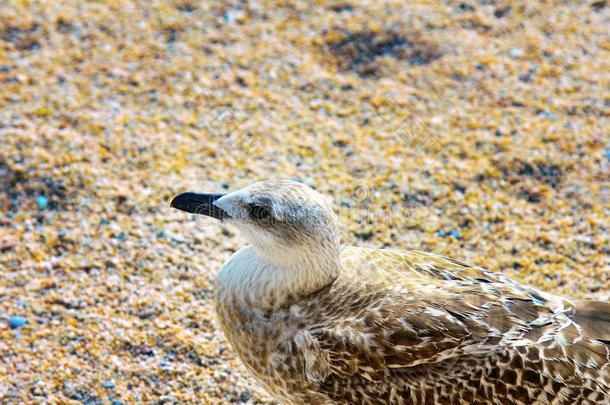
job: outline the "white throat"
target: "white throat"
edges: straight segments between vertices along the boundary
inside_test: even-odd
[[[246,246],[235,253],[223,267],[217,277],[218,286],[221,298],[229,299],[236,298],[246,305],[266,309],[275,309],[296,301],[323,288],[330,283],[337,277],[339,269],[339,251],[323,251],[313,254],[309,249],[285,251],[275,251],[270,258],[270,252],[259,252],[252,246]]]

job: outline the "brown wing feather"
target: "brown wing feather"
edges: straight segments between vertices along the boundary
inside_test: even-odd
[[[610,303],[598,301],[577,301],[574,306],[575,312],[571,319],[583,328],[583,334],[588,337],[593,339],[606,341],[606,342],[610,343]]]
[[[340,308],[332,307],[333,312],[324,312],[319,327],[315,331],[315,337],[321,342],[316,346],[334,353],[339,353],[350,358],[350,366],[344,368],[353,372],[358,359],[352,356],[360,350],[368,350],[359,357],[363,359],[378,353],[384,357],[384,361],[375,360],[365,366],[369,369],[374,364],[384,367],[399,367],[438,361],[442,357],[461,355],[460,347],[468,346],[468,350],[476,351],[478,345],[483,346],[498,342],[503,334],[515,327],[523,327],[540,318],[552,318],[554,311],[549,303],[534,290],[521,286],[502,276],[452,259],[423,252],[359,249],[348,254],[352,261],[344,264],[351,270],[339,284],[342,290],[328,292],[332,300],[367,304],[362,306],[348,306],[350,314],[341,314]],[[343,321],[359,310],[363,314],[346,325]],[[346,287],[361,282],[351,290]],[[315,312],[321,308],[316,304]]]
[[[350,271],[336,284],[340,290],[329,291],[334,300],[367,304],[347,307],[350,313],[343,313],[335,306],[329,312],[319,311],[324,302],[316,302],[315,309],[321,316],[318,326],[307,331],[300,346],[304,355],[306,371],[319,386],[317,392],[324,392],[331,398],[355,401],[357,391],[372,403],[386,403],[390,397],[410,398],[415,404],[423,401],[422,393],[429,389],[438,401],[441,394],[450,402],[469,392],[459,388],[452,379],[463,379],[479,390],[482,370],[490,366],[498,371],[487,371],[486,380],[495,385],[495,394],[507,398],[524,398],[548,390],[549,395],[563,389],[563,382],[576,381],[576,361],[565,357],[571,349],[579,356],[597,354],[595,364],[590,364],[581,378],[587,378],[598,399],[604,399],[608,386],[608,352],[602,343],[589,343],[589,338],[604,340],[609,337],[610,305],[603,303],[579,303],[573,311],[571,303],[518,284],[503,276],[450,259],[420,252],[383,251],[362,249],[358,253],[351,251],[345,265]],[[538,343],[551,341],[560,334],[575,333],[569,341],[576,342],[577,327],[565,328],[569,321],[567,313],[571,313],[571,319],[582,326],[586,337],[581,346],[570,344],[561,349],[556,344]],[[524,391],[517,387],[517,375],[537,382],[537,391]],[[483,398],[491,394],[484,390],[476,394]],[[569,395],[566,387],[561,395]],[[508,381],[515,386],[503,385]]]

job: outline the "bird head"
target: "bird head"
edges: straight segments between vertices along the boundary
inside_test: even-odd
[[[301,183],[289,180],[269,180],[255,183],[236,191],[227,194],[183,193],[175,197],[171,203],[171,207],[191,213],[212,217],[236,226],[255,249],[258,254],[276,265],[282,265],[288,256],[297,257],[299,252],[311,252],[313,247],[337,254],[339,247],[339,235],[337,219],[328,200],[311,188]]]

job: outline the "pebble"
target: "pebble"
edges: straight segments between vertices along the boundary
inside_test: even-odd
[[[36,198],[36,201],[39,209],[42,210],[43,210],[47,209],[48,205],[48,199],[46,196],[42,195],[41,195]]]
[[[8,319],[9,324],[12,329],[18,329],[24,326],[28,323],[27,319],[21,316],[13,316]]]
[[[114,380],[105,380],[101,382],[101,384],[102,386],[107,389],[111,389],[115,388],[115,384]]]
[[[539,113],[540,116],[551,119],[554,119],[555,117],[551,112],[547,110],[544,110]]]
[[[223,16],[225,21],[229,24],[231,24],[235,23],[237,16],[236,18],[236,13],[233,11],[227,11]]]
[[[514,59],[523,57],[525,54],[524,50],[519,48],[514,48],[510,50],[509,55],[511,58],[515,58]]]
[[[451,230],[449,234],[451,236],[456,239],[460,239],[460,235],[458,231],[456,230]]]

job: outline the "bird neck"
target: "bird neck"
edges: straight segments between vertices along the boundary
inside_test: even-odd
[[[340,266],[340,244],[323,246],[318,246],[314,249],[302,247],[285,249],[265,250],[251,246],[246,247],[235,253],[219,274],[218,280],[221,288],[248,305],[260,308],[273,310],[293,303],[323,288],[334,281],[339,274]]]

